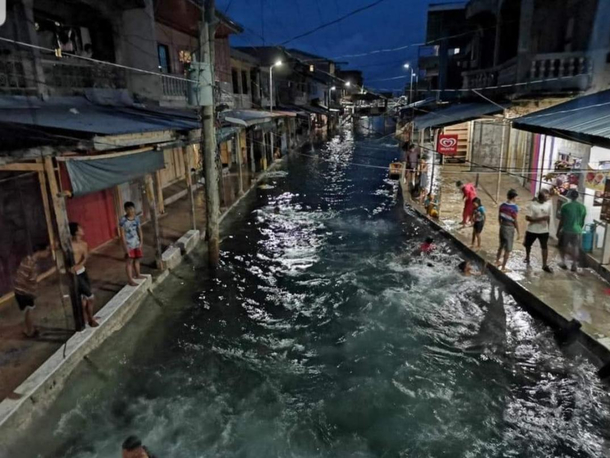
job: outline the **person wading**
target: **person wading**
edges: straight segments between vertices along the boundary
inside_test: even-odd
[[[568,253],[572,256],[573,262],[571,270],[577,273],[577,263],[580,255],[581,237],[586,215],[586,206],[577,201],[579,194],[577,190],[570,190],[568,193],[569,203],[565,204],[561,207],[561,216],[557,234],[562,261],[560,265],[561,269],[567,269],[566,256]]]
[[[552,273],[552,269],[548,265],[548,246],[550,218],[552,210],[552,206],[549,200],[549,192],[546,190],[541,190],[538,194],[537,199],[532,202],[529,208],[529,214],[525,218],[528,224],[525,236],[524,245],[526,252],[525,263],[529,265],[532,246],[536,240],[540,241],[541,252],[543,263],[543,269],[545,272]]]

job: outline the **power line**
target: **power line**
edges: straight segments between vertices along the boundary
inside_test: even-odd
[[[291,42],[304,37],[312,34],[323,29],[340,22],[363,11],[367,10],[376,6],[382,3],[387,0],[378,0],[372,3],[356,9],[336,19],[323,24],[313,29],[298,35],[281,43],[283,46]]]

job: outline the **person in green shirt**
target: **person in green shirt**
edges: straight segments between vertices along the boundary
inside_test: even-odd
[[[561,207],[561,214],[557,234],[562,261],[560,267],[566,271],[567,267],[565,258],[568,253],[573,257],[572,272],[577,272],[577,262],[580,254],[581,236],[584,225],[586,214],[586,207],[578,201],[579,193],[575,189],[568,192],[569,203],[565,204]]]

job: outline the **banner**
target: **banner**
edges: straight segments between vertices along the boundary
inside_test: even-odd
[[[454,134],[439,134],[437,144],[437,152],[443,155],[456,155],[458,152],[458,135]]]

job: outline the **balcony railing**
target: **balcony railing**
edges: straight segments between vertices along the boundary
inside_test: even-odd
[[[181,99],[186,100],[188,92],[188,81],[172,78],[163,77],[162,80],[163,96],[170,98],[177,98]],[[175,76],[184,78],[184,75],[172,75]]]
[[[33,61],[23,59],[29,59],[30,56],[18,54],[0,49],[0,94],[23,95],[32,94],[36,92],[37,86],[32,69]]]
[[[86,62],[75,62],[68,60],[43,60],[41,62],[45,77],[45,82],[51,92],[60,95],[80,93],[83,89],[90,88],[100,88],[123,89],[127,87],[126,69],[104,65],[90,64]]]
[[[550,54],[538,54],[525,61],[518,62],[518,59],[527,59],[525,56],[514,58],[498,66],[482,69],[462,72],[463,89],[490,88],[503,93],[530,91],[538,91],[553,92],[565,90],[586,90],[590,83],[590,76],[592,72],[592,65],[588,56],[584,53],[554,53]],[[528,71],[520,77],[518,71],[519,63]],[[516,82],[521,84],[515,86]]]

